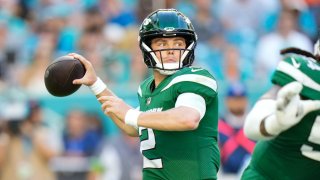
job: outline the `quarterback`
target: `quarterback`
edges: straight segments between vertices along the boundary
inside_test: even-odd
[[[315,54],[310,53],[296,48],[290,48],[282,50],[283,59],[278,65],[272,77],[273,88],[268,92],[256,103],[251,111],[247,116],[244,128],[247,136],[252,139],[259,140],[254,150],[251,161],[249,165],[244,172],[241,179],[245,180],[258,179],[264,180],[271,179],[287,179],[289,180],[316,179],[320,177],[320,97],[320,71],[319,44],[315,44]]]
[[[216,179],[220,163],[220,156],[217,143],[218,103],[217,84],[214,78],[206,69],[191,67],[194,60],[194,51],[197,41],[197,36],[189,19],[180,12],[174,9],[160,9],[150,14],[141,24],[139,34],[139,45],[144,57],[144,62],[148,68],[153,68],[153,75],[140,84],[137,92],[140,107],[132,108],[114,94],[97,76],[91,63],[82,56],[74,53],[69,54],[83,63],[87,71],[83,78],[75,80],[73,84],[84,84],[90,87],[101,103],[104,113],[109,116],[120,129],[132,136],[140,137],[140,150],[143,156],[143,180],[154,179],[181,180]]]

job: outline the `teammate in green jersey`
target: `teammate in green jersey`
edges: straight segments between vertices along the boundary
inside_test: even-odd
[[[191,67],[194,60],[194,50],[196,46],[197,36],[189,19],[180,12],[174,9],[160,9],[150,14],[142,23],[139,34],[139,45],[144,57],[144,62],[149,68],[153,68],[153,76],[142,82],[138,89],[139,108],[132,108],[111,92],[97,76],[90,62],[78,54],[69,54],[82,62],[86,69],[86,75],[81,79],[75,80],[74,84],[84,84],[89,86],[102,104],[102,109],[114,122],[118,127],[131,136],[139,136],[141,144],[140,149],[143,156],[143,180],[153,179],[184,180],[216,179],[220,163],[220,156],[217,143],[218,106],[217,85],[215,80],[206,69]]]
[[[288,180],[294,180],[317,179],[320,177],[320,97],[320,48],[318,43],[315,47],[315,55],[296,48],[290,48],[282,51],[283,59],[278,65],[272,78],[272,82],[275,86],[258,101],[248,115],[244,127],[246,135],[250,138],[256,140],[260,140],[255,147],[250,164],[244,172],[241,179],[246,180],[271,180],[275,179]]]

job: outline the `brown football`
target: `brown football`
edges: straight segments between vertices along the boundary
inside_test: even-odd
[[[72,83],[74,79],[78,79],[83,77],[85,73],[85,69],[84,67],[79,60],[72,58],[74,57],[68,56],[61,56],[52,62],[46,69],[44,77],[45,85],[49,93],[55,96],[61,97],[70,95],[79,89],[81,85],[75,85]]]

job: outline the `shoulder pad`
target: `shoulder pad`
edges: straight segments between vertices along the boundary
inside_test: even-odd
[[[283,86],[293,81],[298,81],[303,85],[303,89],[301,93],[302,95],[311,99],[320,99],[320,79],[318,78],[320,75],[320,63],[316,60],[314,58],[295,53],[293,55],[292,53],[286,55],[279,63],[272,77],[272,83],[278,85]]]

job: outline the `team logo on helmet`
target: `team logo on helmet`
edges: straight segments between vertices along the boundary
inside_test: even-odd
[[[151,21],[151,19],[147,18],[143,21],[143,25],[145,26],[148,25]]]
[[[167,31],[174,31],[176,29],[173,27],[165,27],[164,30]]]

